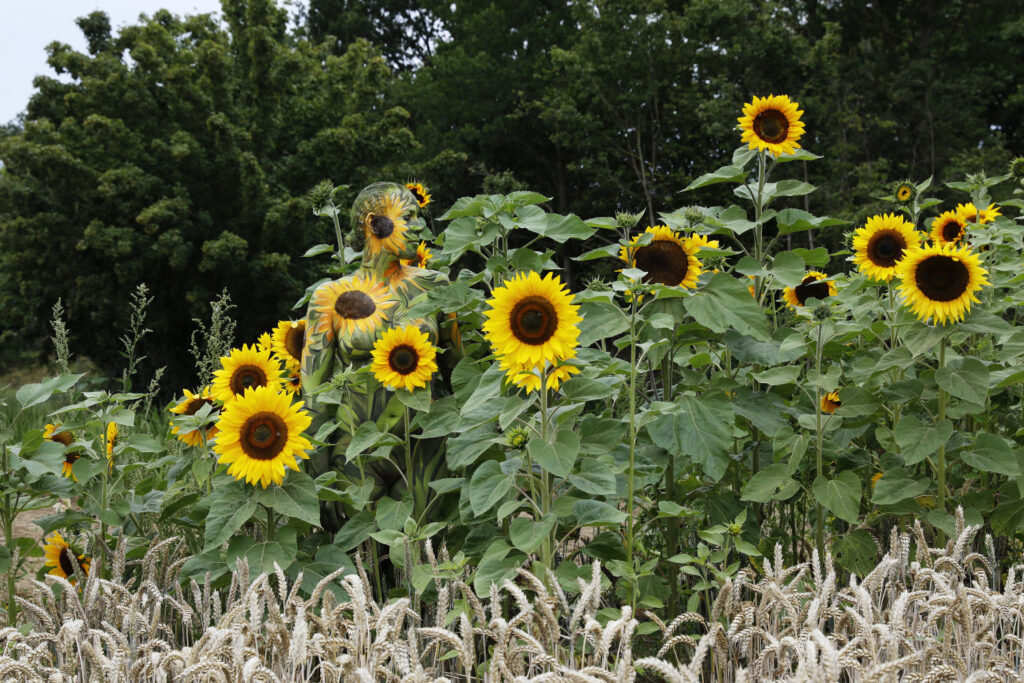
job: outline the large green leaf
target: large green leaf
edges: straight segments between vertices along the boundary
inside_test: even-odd
[[[253,499],[251,487],[235,481],[216,487],[212,494],[206,521],[204,549],[215,548],[226,542],[236,531],[252,517],[257,508],[257,502]]]
[[[573,513],[576,518],[576,525],[581,527],[586,526],[618,526],[626,519],[626,513],[607,503],[589,499],[576,501],[573,506]]]
[[[732,443],[732,433],[735,417],[729,404],[720,400],[700,400],[691,396],[682,396],[676,402],[675,410],[661,415],[647,426],[648,432],[658,446],[674,454],[686,454],[703,467],[704,471],[712,480],[717,481],[724,475],[728,462],[727,452]]]
[[[982,432],[977,435],[973,448],[965,450],[961,457],[966,464],[978,470],[1015,477],[1021,474],[1017,458],[1012,446],[1006,439],[989,433]]]
[[[801,231],[841,225],[847,221],[826,217],[819,217],[799,209],[788,208],[777,212],[776,221],[781,235],[793,233]]]
[[[835,479],[829,479],[823,476],[817,476],[812,485],[812,490],[815,497],[822,505],[838,517],[852,524],[857,521],[859,514],[859,506],[861,498],[861,483],[857,475],[852,471],[847,470],[839,473]]]
[[[554,514],[548,514],[538,521],[525,517],[515,517],[510,526],[510,538],[514,546],[525,553],[531,553],[544,542],[555,525],[557,520]]]
[[[595,495],[610,495],[616,492],[616,479],[613,468],[609,463],[591,457],[582,459],[578,472],[569,476],[569,483],[584,493]]]
[[[312,479],[303,472],[288,471],[281,486],[274,484],[265,489],[255,488],[252,497],[255,502],[274,509],[278,513],[307,522],[315,527],[320,527],[320,510],[315,486]]]
[[[696,322],[717,333],[722,333],[731,328],[762,341],[770,340],[766,324],[764,311],[749,294],[748,285],[724,273],[718,273],[713,275],[708,285],[696,294],[685,299],[683,305]]]
[[[947,367],[936,370],[935,379],[940,388],[952,395],[965,400],[980,404],[984,403],[988,395],[989,379],[989,371],[985,364],[974,358],[965,358],[960,360],[952,361]]]
[[[871,501],[879,505],[891,505],[921,495],[928,490],[930,484],[927,479],[912,480],[904,470],[896,469],[887,472],[874,485]]]
[[[926,425],[918,418],[912,415],[902,417],[894,430],[894,436],[900,448],[905,464],[913,465],[934,454],[942,444],[946,443],[953,434],[953,425],[949,420],[945,420],[937,426]]]
[[[512,477],[503,472],[500,465],[497,461],[490,460],[481,464],[473,474],[469,484],[468,494],[471,508],[474,514],[478,516],[484,514],[505,497],[512,487]]]
[[[543,468],[558,477],[564,478],[569,476],[572,471],[579,452],[580,441],[578,436],[571,429],[561,428],[556,435],[555,443],[551,444],[546,443],[539,439],[532,439],[528,444],[528,451],[532,459]]]
[[[731,165],[721,167],[714,172],[703,174],[689,184],[684,191],[688,191],[714,184],[726,182],[741,183],[744,181],[748,173],[743,168]]]
[[[742,493],[741,500],[762,503],[767,503],[773,500],[786,500],[794,495],[800,488],[799,483],[792,479],[785,463],[775,463],[765,467],[751,477],[744,487]]]

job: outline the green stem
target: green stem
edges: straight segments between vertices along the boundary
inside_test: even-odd
[[[274,541],[276,529],[276,521],[273,509],[270,507],[266,507],[267,515],[267,542]]]
[[[419,517],[425,507],[425,503],[421,498],[421,493],[419,489],[419,482],[415,476],[412,447],[410,424],[410,412],[409,407],[403,404],[403,417],[406,469],[406,482],[414,503],[414,518],[419,519]]]
[[[939,447],[937,457],[938,498],[937,503],[937,509],[944,512],[947,492],[946,487],[946,446],[944,441]],[[939,386],[937,427],[941,428],[941,424],[945,419],[948,395],[945,391]],[[942,370],[945,365],[946,338],[944,337],[939,341],[938,364],[938,370]],[[944,535],[940,530],[940,542],[944,542]]]
[[[15,568],[13,564],[8,568],[7,577],[7,625],[13,627],[17,616],[17,606],[15,601],[16,583]],[[3,525],[5,545],[8,549],[14,548],[13,527],[14,512],[12,508],[10,492],[3,495]],[[9,472],[8,454],[5,442],[0,448],[0,470],[5,478],[10,479]]]
[[[633,298],[630,310],[630,368],[629,393],[629,463],[628,472],[627,513],[628,517],[626,557],[629,562],[633,563],[635,536],[635,461],[636,427],[635,419],[636,407],[636,297]],[[634,582],[631,591],[631,605],[635,611],[637,587]]]
[[[817,477],[823,477],[823,445],[821,399],[821,387],[816,385],[815,396],[816,426],[816,471]],[[825,546],[824,535],[824,518],[823,509],[820,501],[816,501],[816,543],[820,561],[824,561]],[[820,378],[822,350],[822,327],[819,323],[818,328],[815,364],[816,375]]]
[[[545,444],[550,443],[548,431],[548,414],[547,365],[541,369],[541,381],[539,389],[540,401],[541,437]],[[551,502],[551,485],[549,472],[541,466],[541,512],[542,518],[550,514]],[[554,528],[546,537],[542,546],[542,564],[549,569],[553,569],[553,560],[554,548],[552,536],[555,532]]]
[[[668,563],[668,569],[670,589],[669,615],[675,615],[678,609],[679,599],[679,566],[674,563]],[[681,521],[680,517],[668,517],[667,521],[666,540],[668,558],[678,554],[678,540]],[[672,361],[673,349],[671,346],[662,363],[663,400],[671,401],[673,393],[672,388],[673,379],[672,374]],[[676,498],[675,452],[669,451],[665,474],[665,489],[667,500],[675,502]]]

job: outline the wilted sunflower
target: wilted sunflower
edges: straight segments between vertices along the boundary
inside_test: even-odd
[[[406,201],[401,190],[378,194],[366,207],[363,216],[363,225],[366,242],[366,251],[368,256],[375,257],[383,251],[387,251],[396,254],[404,250],[405,246],[404,234],[408,228],[404,215],[413,208]]]
[[[171,412],[180,415],[194,415],[205,405],[212,405],[214,410],[211,416],[220,410],[216,405],[214,398],[210,393],[209,387],[204,387],[200,394],[194,394],[186,388],[184,392],[185,398],[176,405],[170,408]],[[215,424],[207,427],[181,432],[178,426],[171,422],[171,432],[176,435],[179,440],[190,446],[199,447],[203,446],[204,438],[208,441],[216,435],[218,430]]]
[[[865,226],[855,231],[852,242],[855,253],[852,260],[864,274],[877,280],[889,281],[895,276],[897,264],[908,250],[920,245],[920,237],[913,225],[895,214],[885,214],[871,217],[867,219]]]
[[[979,257],[966,247],[949,244],[945,245],[930,245],[910,251],[898,267],[898,275],[901,279],[900,288],[904,303],[923,321],[934,318],[937,323],[955,322],[961,320],[970,309],[971,302],[979,302],[975,293],[988,283],[986,270],[981,266]]]
[[[408,190],[412,193],[420,207],[424,207],[431,203],[431,196],[426,188],[422,183],[416,182],[410,182],[405,185]]]
[[[931,221],[932,229],[930,236],[933,242],[938,245],[955,244],[964,241],[966,234],[965,224],[954,211],[946,211]]]
[[[837,289],[832,281],[827,279],[827,275],[818,271],[809,271],[798,286],[792,288],[786,287],[783,293],[783,297],[787,304],[794,308],[802,307],[806,301],[811,298],[822,300],[837,293]]]
[[[690,288],[695,288],[701,272],[701,262],[695,257],[701,245],[691,239],[683,240],[667,226],[660,225],[646,228],[644,234],[652,234],[651,243],[641,246],[635,246],[640,238],[640,234],[633,238],[631,247],[620,247],[619,258],[631,266],[647,271],[643,282]]]
[[[527,394],[537,391],[541,385],[541,368],[532,368],[512,365],[508,363],[507,359],[501,358],[500,368],[506,371],[506,384],[510,383],[526,390]],[[545,384],[548,390],[557,391],[561,384],[572,376],[581,372],[578,367],[562,363],[557,363],[552,366],[547,366],[547,378]]]
[[[427,334],[414,325],[407,325],[400,328],[390,328],[377,341],[372,352],[373,360],[371,368],[376,379],[383,385],[396,390],[402,388],[412,391],[417,388],[426,386],[432,374],[437,371],[436,356],[436,348],[431,344]]]
[[[903,180],[896,183],[893,188],[893,195],[896,201],[900,204],[906,205],[911,203],[917,194],[917,189],[914,184],[907,180]]]
[[[74,434],[70,431],[56,432],[60,425],[47,423],[44,428],[43,438],[52,441],[63,444],[67,449],[75,440]],[[64,457],[65,459],[62,465],[62,473],[64,477],[69,477],[77,481],[73,474],[72,470],[73,464],[81,455],[78,451],[73,451],[65,450]]]
[[[420,268],[426,268],[426,263],[429,259],[433,258],[433,254],[427,246],[425,242],[422,241],[418,244],[415,256],[413,258],[401,260],[402,265]]]
[[[267,386],[276,391],[280,389],[282,368],[279,361],[272,357],[270,350],[261,350],[244,344],[241,349],[232,349],[229,355],[221,358],[222,369],[215,371],[211,391],[213,397],[228,403],[240,396],[249,388]]]
[[[213,448],[219,454],[218,463],[229,465],[228,474],[253,485],[260,483],[264,489],[272,482],[282,484],[286,467],[298,471],[297,458],[309,459],[306,453],[313,445],[301,434],[311,423],[310,415],[300,409],[301,403],[293,403],[290,394],[280,393],[269,387],[248,388],[243,395],[225,406],[217,425],[219,433]]]
[[[833,391],[826,394],[821,397],[821,412],[829,414],[833,414],[841,405],[840,397],[838,392]]]
[[[77,563],[83,575],[88,575],[90,560],[83,555],[76,555],[59,532],[54,531],[46,537],[44,548],[45,566],[50,568],[49,574],[68,579],[74,576],[74,564]]]
[[[285,361],[286,368],[290,371],[299,366],[305,341],[306,320],[294,321],[286,320],[279,322],[273,332],[272,341],[272,350],[277,356]]]
[[[119,429],[117,423],[113,422],[109,422],[106,427],[105,433],[106,455],[112,467],[113,452],[118,437]]]
[[[333,340],[335,335],[348,336],[360,331],[373,335],[386,320],[386,311],[395,304],[385,283],[377,280],[371,275],[364,276],[357,274],[345,279],[326,283],[317,289],[312,298],[312,304],[321,316],[315,334],[326,333],[327,340]]]
[[[776,156],[793,153],[795,149],[801,147],[796,141],[803,135],[805,124],[800,119],[804,111],[798,109],[798,104],[785,95],[776,96],[770,95],[764,98],[754,97],[752,102],[743,106],[744,115],[738,119],[743,133],[740,141],[748,143],[750,149],[765,150]]]
[[[996,217],[1001,215],[1000,209],[993,204],[989,204],[988,209],[982,209],[979,216],[978,210],[972,202],[965,204],[958,204],[955,210],[958,218],[964,224],[970,223],[985,224],[992,222]]]
[[[534,271],[528,274],[520,273],[494,290],[492,298],[487,302],[492,308],[484,313],[487,318],[482,327],[496,354],[507,357],[511,364],[533,367],[571,357],[575,352],[579,334],[579,306],[571,303],[573,298],[557,276],[550,273],[542,278]]]

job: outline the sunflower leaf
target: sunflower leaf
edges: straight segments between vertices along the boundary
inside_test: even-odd
[[[796,161],[811,161],[823,158],[822,156],[813,153],[805,149],[799,148],[790,153],[780,155],[775,159],[776,163],[786,163]]]
[[[732,442],[735,417],[729,404],[723,401],[712,399],[699,400],[692,396],[684,396],[676,400],[676,410],[662,414],[646,428],[655,444],[672,453],[683,453],[691,457],[694,462],[701,465],[705,473],[714,481],[720,480],[728,464],[727,450]]]
[[[253,497],[254,501],[289,517],[302,520],[316,527],[320,527],[320,510],[313,480],[303,472],[288,471],[281,485],[272,485],[265,489],[255,489]]]
[[[939,387],[956,397],[975,403],[984,403],[988,395],[989,373],[987,366],[976,358],[964,358],[959,360],[952,361],[947,367],[936,370],[935,379]]]
[[[499,463],[493,460],[489,460],[480,465],[473,474],[468,487],[468,491],[470,506],[474,514],[478,516],[482,515],[492,508],[512,489],[512,478],[503,472]]]
[[[767,503],[773,500],[787,500],[799,490],[799,484],[791,477],[786,463],[776,463],[765,467],[751,477],[742,490],[741,500],[762,503]]]
[[[926,492],[931,484],[927,479],[912,480],[903,469],[895,469],[885,473],[875,484],[871,500],[873,504],[884,505],[891,505],[910,498],[914,498]]]
[[[573,508],[573,513],[576,518],[576,525],[581,527],[586,526],[615,526],[621,524],[626,518],[626,513],[607,503],[589,499],[575,501]]]
[[[257,504],[251,495],[251,488],[240,482],[234,481],[217,487],[212,495],[206,521],[205,532],[206,541],[204,549],[215,548],[226,542],[237,530],[251,518],[257,508]]]
[[[695,296],[684,299],[684,306],[695,321],[714,332],[724,333],[729,327],[764,342],[770,339],[766,324],[763,310],[750,296],[746,284],[724,273],[716,273],[712,278],[708,285]]]
[[[985,432],[977,434],[973,449],[965,450],[961,456],[964,462],[972,467],[983,471],[1015,477],[1021,474],[1016,454],[1010,444],[1004,438]]]
[[[713,172],[701,175],[687,186],[684,191],[688,191],[714,184],[726,182],[742,183],[746,178],[749,173],[740,166],[728,165],[720,168]]]
[[[787,208],[778,212],[776,219],[780,235],[784,235],[802,231],[842,225],[848,221],[827,217],[819,217],[799,209]]]
[[[905,464],[914,465],[932,454],[953,435],[953,424],[948,420],[942,421],[937,427],[924,425],[920,419],[911,415],[902,417],[896,426],[893,432],[895,440],[901,451]]]
[[[852,471],[847,470],[839,473],[835,479],[829,479],[823,476],[817,476],[812,485],[812,490],[815,497],[823,506],[838,517],[851,524],[857,521],[859,514],[859,506],[861,499],[861,491],[860,478]]]
[[[548,536],[557,522],[555,515],[547,514],[539,522],[525,517],[517,517],[512,521],[510,529],[510,539],[515,547],[525,553],[531,553],[538,548]]]

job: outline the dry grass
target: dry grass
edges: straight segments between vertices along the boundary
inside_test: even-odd
[[[463,580],[440,581],[437,603],[421,614],[405,598],[382,604],[373,599],[365,573],[327,576],[307,598],[281,572],[251,578],[243,565],[223,593],[192,582],[183,588],[179,582],[183,544],[172,538],[155,545],[140,562],[126,564],[120,547],[107,580],[90,576],[79,590],[58,577],[32,583],[31,594],[19,597],[24,619],[34,627],[26,635],[11,627],[0,631],[0,681],[359,681],[490,681],[579,682],[651,680],[689,681],[883,682],[894,681],[1019,681],[1024,648],[1024,591],[1014,568],[1001,580],[988,542],[988,556],[973,551],[977,527],[964,527],[961,517],[958,536],[941,549],[929,549],[918,526],[914,534],[892,535],[888,552],[871,574],[839,587],[831,560],[784,568],[780,549],[758,580],[747,570],[720,588],[710,622],[691,612],[665,624],[649,612],[639,616],[658,625],[660,646],[656,656],[633,658],[638,617],[623,607],[619,618],[602,624],[596,617],[603,600],[598,567],[571,600],[552,577],[537,577],[526,571],[481,597]],[[348,598],[340,602],[327,585],[338,579]]]

